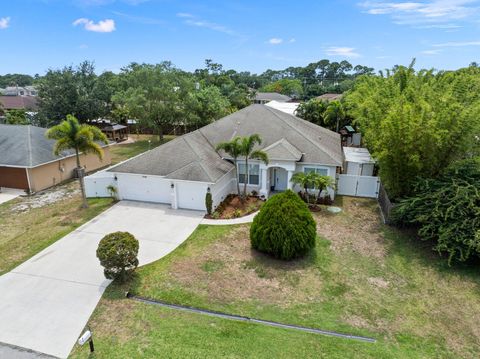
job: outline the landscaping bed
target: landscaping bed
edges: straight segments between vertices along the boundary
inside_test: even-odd
[[[445,358],[450,357],[475,358],[480,348],[480,333],[478,325],[480,279],[476,267],[449,267],[416,238],[382,224],[378,214],[378,205],[374,200],[338,197],[334,203],[343,210],[336,215],[325,211],[313,214],[316,220],[318,237],[315,250],[304,258],[288,262],[277,260],[252,250],[249,241],[249,224],[233,226],[200,226],[185,243],[167,257],[139,269],[134,281],[123,286],[113,285],[108,288],[89,324],[95,332],[96,358],[125,357],[158,357],[167,352],[171,358],[224,357],[237,358],[249,357],[266,358],[351,358]],[[377,338],[377,344],[364,343],[242,323],[174,311],[124,299],[125,290],[141,296],[173,303],[258,318]],[[88,358],[88,347],[76,348],[72,357]]]
[[[219,205],[211,215],[206,215],[206,218],[213,219],[228,219],[239,218],[250,214],[258,211],[264,202],[264,201],[257,196],[249,195],[244,200],[239,196],[235,194],[229,194],[222,203],[219,204]]]

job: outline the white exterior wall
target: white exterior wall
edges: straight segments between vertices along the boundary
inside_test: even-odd
[[[210,185],[212,195],[213,205],[214,209],[225,199],[227,195],[232,193],[236,193],[236,187],[235,172],[236,171],[232,170],[221,178],[217,183]]]
[[[328,166],[324,165],[312,164],[297,163],[296,169],[295,172],[304,172],[304,167],[311,168],[316,168],[327,169],[328,171],[328,175],[332,178],[335,183],[336,179],[336,167],[334,166]],[[334,189],[329,187],[327,190],[331,198],[334,199],[335,195],[335,191]],[[294,190],[295,191],[297,192],[303,189],[295,185]]]
[[[199,210],[206,211],[205,199],[209,183],[199,182],[176,181],[175,186],[177,198],[177,202],[178,208]]]

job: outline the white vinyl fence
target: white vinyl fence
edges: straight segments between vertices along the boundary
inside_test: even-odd
[[[338,195],[343,195],[361,197],[378,198],[379,189],[380,181],[379,177],[369,176],[364,176],[341,174],[337,176],[337,185],[336,190]]]

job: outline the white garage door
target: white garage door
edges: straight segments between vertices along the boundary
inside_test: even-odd
[[[121,174],[117,174],[120,198],[127,200],[131,200],[171,204],[171,194],[170,181],[158,177],[137,175]]]
[[[207,184],[203,183],[180,182],[176,182],[176,186],[178,202],[178,207],[181,208],[187,209],[206,210],[205,201],[205,197],[207,190]]]

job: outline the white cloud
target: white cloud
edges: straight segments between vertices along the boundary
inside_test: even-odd
[[[202,20],[198,20],[188,19],[184,23],[190,26],[193,26],[205,28],[230,35],[235,36],[236,34],[234,31],[222,25]]]
[[[268,43],[272,45],[277,45],[283,43],[283,39],[279,38],[272,38],[268,40]]]
[[[110,19],[101,20],[97,23],[91,20],[84,18],[79,18],[73,22],[74,27],[75,26],[80,25],[84,25],[85,30],[90,31],[97,32],[108,33],[112,32],[116,30],[114,20]]]
[[[453,41],[455,42],[450,42],[435,44],[432,46],[437,47],[459,47],[476,46],[480,46],[480,41],[459,41],[457,42]]]
[[[296,42],[296,39],[294,38],[292,38],[287,42],[292,43]]]
[[[326,49],[326,54],[330,56],[335,56],[348,57],[353,58],[360,57],[360,54],[354,51],[355,49],[356,48],[346,47],[330,47]]]
[[[79,49],[87,49],[88,47],[88,45],[86,44],[81,44],[80,46],[79,44]]]
[[[2,17],[4,18],[0,18],[0,29],[5,29],[9,27],[10,21],[10,17]]]
[[[450,23],[453,21],[464,21],[475,16],[480,11],[479,0],[426,0],[424,1],[410,1],[396,2],[374,1],[368,1],[358,4],[362,7],[366,9],[366,13],[374,15],[388,15],[398,24],[416,25],[423,24],[435,24],[448,22],[450,26],[458,26]]]
[[[421,54],[428,55],[437,55],[441,53],[441,50],[437,49],[433,50],[425,50],[421,52]]]
[[[176,14],[178,16],[176,17],[187,18],[192,18],[195,16],[189,13],[185,13],[181,12]]]

